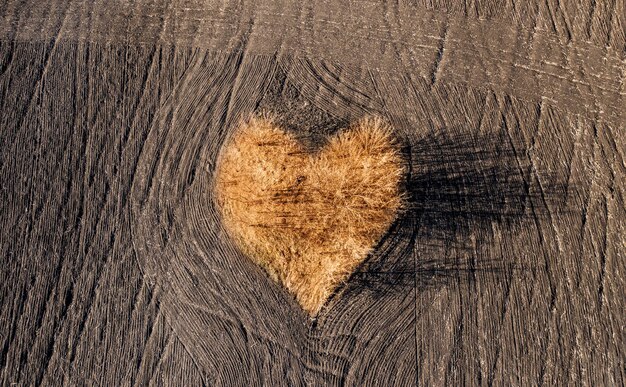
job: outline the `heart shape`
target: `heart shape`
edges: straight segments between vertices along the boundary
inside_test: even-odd
[[[301,307],[311,315],[315,315],[337,288],[367,256],[395,219],[404,202],[400,184],[405,169],[402,156],[396,146],[390,127],[378,118],[366,118],[335,136],[319,151],[309,152],[290,134],[281,129],[270,117],[257,117],[241,125],[223,149],[218,160],[215,178],[215,196],[225,229],[243,252],[267,271],[271,278],[280,283],[293,294]]]

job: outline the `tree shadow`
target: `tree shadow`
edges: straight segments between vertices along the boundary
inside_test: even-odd
[[[425,289],[475,279],[478,273],[489,273],[498,278],[526,268],[500,258],[487,260],[478,258],[475,251],[476,235],[480,235],[479,243],[487,243],[494,223],[507,230],[524,221],[535,219],[539,221],[548,215],[548,205],[564,207],[568,186],[559,182],[558,176],[541,173],[542,187],[537,187],[532,181],[540,175],[533,167],[523,146],[514,143],[506,133],[485,135],[468,134],[453,130],[433,132],[403,147],[409,169],[404,187],[407,195],[405,210],[371,255],[351,277],[349,290],[368,290],[377,296],[407,288]]]

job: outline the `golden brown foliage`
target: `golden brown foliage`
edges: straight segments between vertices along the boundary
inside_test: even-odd
[[[320,150],[314,153],[307,152],[295,138],[281,129],[270,118],[260,117],[243,124],[224,148],[218,163],[215,184],[217,202],[226,229],[246,255],[265,268],[271,277],[285,286],[309,314],[315,315],[339,284],[346,279],[364,259],[390,226],[402,205],[400,183],[404,170],[402,158],[394,143],[390,128],[378,118],[366,118],[335,136]]]

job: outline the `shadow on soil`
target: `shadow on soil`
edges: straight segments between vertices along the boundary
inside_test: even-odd
[[[405,187],[408,197],[406,210],[379,244],[374,253],[351,278],[348,291],[369,291],[377,296],[391,291],[405,291],[416,286],[418,290],[474,280],[478,273],[489,273],[494,276],[510,276],[516,271],[528,269],[501,259],[483,259],[483,255],[493,256],[498,254],[477,254],[482,246],[493,246],[493,227],[495,222],[506,236],[525,221],[532,228],[548,215],[548,208],[559,208],[563,211],[567,192],[566,186],[553,177],[545,174],[540,175],[542,186],[536,185],[537,171],[533,170],[525,149],[521,146],[513,144],[507,134],[483,136],[442,132],[432,133],[405,147],[409,170]]]

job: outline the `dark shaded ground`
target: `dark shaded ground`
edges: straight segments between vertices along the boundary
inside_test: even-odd
[[[395,2],[303,5],[271,1],[221,2],[196,1],[100,3],[56,0],[51,2],[0,1],[0,330],[0,385],[39,385],[617,385],[625,384],[625,282],[624,229],[626,20],[624,2],[435,2]],[[329,134],[364,114],[381,114],[393,124],[411,165],[406,184],[412,203],[369,258],[331,300],[316,320],[308,320],[291,297],[236,251],[225,236],[211,203],[211,179],[215,158],[223,140],[240,118],[262,110],[281,112],[283,123],[314,148]]]

